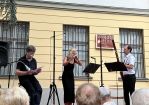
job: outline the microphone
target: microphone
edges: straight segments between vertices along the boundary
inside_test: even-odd
[[[91,57],[93,59],[97,59],[95,57]]]
[[[31,70],[26,64],[25,66],[28,71],[30,71]]]
[[[23,64],[25,66],[26,70],[30,71],[31,70],[26,64],[21,61],[17,61]]]
[[[92,59],[94,59],[96,65],[96,58],[91,56]]]

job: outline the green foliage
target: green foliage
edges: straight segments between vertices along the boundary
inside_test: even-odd
[[[15,0],[0,0],[0,4],[1,12],[3,13],[1,13],[3,17],[3,20],[5,20],[9,21],[10,24],[13,25],[17,22],[16,13],[16,7]]]

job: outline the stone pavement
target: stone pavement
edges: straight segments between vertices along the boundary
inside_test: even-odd
[[[111,92],[111,95],[114,102],[117,103],[118,102],[118,104],[116,105],[124,105],[123,96],[123,89],[122,88],[118,89],[118,94],[117,92],[117,88],[110,88]],[[41,104],[39,105],[47,105],[48,98],[49,96],[50,89],[46,88],[44,88],[43,91],[41,102]],[[58,97],[60,101],[60,105],[64,105],[63,100],[63,89],[61,88],[60,90],[58,87]],[[53,94],[50,100],[49,99],[49,104],[48,105],[53,105]],[[57,97],[55,94],[55,105],[58,105]],[[118,96],[118,101],[117,99],[117,94]],[[76,105],[75,103],[74,105]]]

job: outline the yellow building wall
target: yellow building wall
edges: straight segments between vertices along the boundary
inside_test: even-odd
[[[88,26],[89,26],[89,40],[90,38],[89,45],[89,52],[90,56],[95,56],[97,59],[97,63],[101,64],[100,63],[100,50],[95,48],[95,35],[98,34],[106,34],[113,35],[115,40],[117,49],[119,54],[120,47],[119,44],[119,28],[124,28],[143,29],[144,35],[144,49],[145,61],[146,77],[149,78],[149,52],[148,44],[149,36],[149,17],[142,16],[128,15],[112,14],[100,13],[82,12],[74,11],[54,10],[38,8],[17,7],[17,17],[18,21],[26,21],[30,23],[29,40],[29,44],[34,44],[37,48],[37,50],[35,56],[38,62],[38,66],[42,66],[43,70],[37,77],[43,87],[45,88],[49,87],[52,82],[53,76],[53,31],[55,31],[56,41],[56,58],[55,60],[56,64],[55,81],[58,88],[62,88],[62,83],[60,79],[59,80],[59,76],[62,76],[63,67],[62,65],[63,57],[62,59],[63,43],[63,24],[79,25]],[[119,76],[119,71],[116,75],[116,72],[108,72],[104,65],[103,66],[103,82],[105,86],[111,87],[115,87],[116,85],[117,84],[122,87],[122,82],[120,81],[116,81],[116,79],[121,76]],[[103,63],[106,62],[111,62],[116,61],[115,53],[114,50],[103,50]],[[100,67],[95,74],[90,75],[94,78],[90,81],[98,86],[100,86],[101,85],[100,80]],[[137,82],[136,84],[136,88],[149,87],[149,86],[148,82]],[[76,86],[88,81],[75,80]],[[15,80],[15,86],[19,80]]]

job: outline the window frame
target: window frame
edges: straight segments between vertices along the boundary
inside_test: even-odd
[[[76,46],[84,46],[85,47],[84,50],[81,50],[84,48],[82,47],[82,49],[78,49],[80,48],[76,47],[78,48],[74,47],[78,50],[78,54],[81,61],[82,60],[84,66],[86,67],[89,62],[89,57],[88,59],[89,55],[89,26],[76,25],[72,25],[64,24],[63,27],[63,58],[67,55],[68,51],[68,50],[73,47],[73,44]],[[75,32],[79,35],[77,36],[82,35],[79,32],[79,28],[83,30],[83,27],[85,31],[84,35],[85,33],[85,39],[84,41],[86,42],[82,42],[80,41],[81,37],[79,40],[79,37],[75,38],[75,37],[73,38],[77,40],[72,40],[72,42],[68,40],[65,39],[67,39],[66,36],[66,34],[67,36],[69,32],[66,32],[66,28],[70,28],[70,27],[74,29],[76,31],[74,31],[70,29],[72,32],[72,34],[75,34]],[[82,73],[84,68],[82,67],[78,67],[80,66],[76,65],[75,64],[74,73],[75,78],[80,78],[85,79],[83,78],[88,76],[84,73],[80,74],[79,72],[76,71],[81,71]],[[67,49],[66,47],[66,43],[69,47]],[[81,55],[81,53],[84,53],[84,55]],[[83,56],[85,56],[84,58],[83,60]],[[78,68],[78,70],[75,69]],[[70,33],[69,35],[71,35]],[[70,46],[71,43],[71,47]]]
[[[1,67],[0,74],[0,76],[4,77],[7,76],[11,75],[15,75],[16,65],[18,59],[25,54],[25,50],[27,45],[28,45],[29,41],[29,22],[25,22],[21,21],[16,23],[16,25],[12,26],[9,25],[8,21],[0,21],[0,33],[1,31],[0,37],[0,41],[8,42],[9,47],[8,48],[8,63],[6,67]],[[19,45],[23,44],[22,45],[22,46]]]

